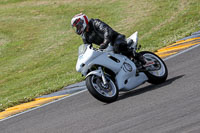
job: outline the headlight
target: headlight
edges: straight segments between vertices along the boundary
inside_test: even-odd
[[[88,44],[83,44],[79,46],[78,54],[79,56],[85,53],[85,52],[87,48]]]

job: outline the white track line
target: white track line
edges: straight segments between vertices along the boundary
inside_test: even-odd
[[[27,113],[37,109],[41,108],[50,104],[55,103],[64,99],[71,97],[75,95],[77,95],[86,91],[88,90],[86,89],[87,90],[83,90],[79,92],[77,92],[68,96],[66,96],[64,97],[53,101],[42,105],[31,109],[28,109],[28,110],[14,115],[7,117],[3,119],[0,119],[0,122],[14,117],[21,115],[25,113]]]
[[[25,113],[31,112],[32,111],[43,107],[49,105],[53,103],[56,103],[57,102],[73,96],[77,95],[86,91],[88,90],[86,89],[87,90],[83,90],[81,91],[70,95],[56,100],[45,104],[38,107],[33,108],[23,112],[13,115],[3,119],[0,119],[0,122],[6,120],[10,119],[11,118],[16,117]],[[178,53],[168,57],[162,60],[164,60],[165,61],[175,57],[182,54],[187,52],[195,48],[200,46],[199,44],[196,45],[191,47]]]

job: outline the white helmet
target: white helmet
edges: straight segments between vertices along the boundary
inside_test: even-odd
[[[81,13],[76,15],[72,18],[71,22],[71,26],[75,29],[75,32],[79,35],[81,35],[84,31],[86,28],[88,24],[88,17],[84,14]]]

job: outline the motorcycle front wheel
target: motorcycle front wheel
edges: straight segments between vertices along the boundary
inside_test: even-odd
[[[86,85],[88,90],[92,96],[101,101],[106,103],[110,103],[116,101],[118,97],[118,93],[119,93],[117,88],[115,84],[112,79],[111,79],[107,76],[105,77],[108,83],[105,86],[104,84],[101,77],[100,77],[96,75],[91,75],[86,78]]]
[[[165,63],[160,57],[153,53],[148,51],[142,51],[144,52],[139,52],[142,54],[146,61],[154,62],[154,64],[150,66],[152,70],[146,71],[145,70],[145,74],[146,74],[148,78],[148,82],[154,84],[159,84],[165,82],[167,78],[168,74],[168,70]]]

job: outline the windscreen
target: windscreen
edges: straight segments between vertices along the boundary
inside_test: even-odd
[[[87,44],[83,44],[79,46],[78,54],[79,56],[85,53],[86,50],[88,45]]]

